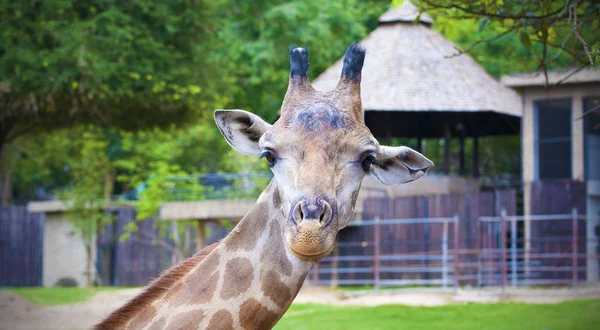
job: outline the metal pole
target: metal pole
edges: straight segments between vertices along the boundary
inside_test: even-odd
[[[586,267],[586,277],[587,281],[592,283],[600,280],[600,261],[599,254],[600,250],[598,245],[599,241],[596,235],[596,227],[600,225],[600,216],[597,214],[593,214],[593,211],[590,210],[589,214],[586,215],[586,241],[587,245],[586,250],[587,254]],[[589,204],[591,201],[588,201]]]
[[[517,285],[517,226],[516,219],[511,220],[511,277],[512,275],[511,284],[514,287],[518,286]]]
[[[442,250],[442,278],[443,288],[447,288],[448,276],[448,270],[447,266],[448,256],[448,222],[444,222],[443,225],[443,229]]]
[[[478,218],[477,225],[477,249],[478,253],[477,258],[477,285],[478,287],[482,287],[483,283],[482,272],[482,259],[484,255],[483,249],[482,238],[483,234],[482,229],[482,223]]]
[[[578,280],[578,213],[577,208],[572,208],[572,232],[573,230],[572,237],[572,285],[573,289],[576,288]]]
[[[459,216],[455,214],[454,219],[454,271],[453,269],[454,275],[454,282],[455,290],[458,290],[459,286],[459,268],[458,264],[459,260]]]
[[[319,264],[320,263],[316,262],[313,268],[313,281],[315,286],[319,286]]]
[[[506,211],[503,209],[501,212],[501,251],[501,274],[502,294],[504,297],[505,293],[507,280],[507,266],[506,243]]]
[[[379,219],[377,216],[375,219],[376,222],[374,226],[374,255],[373,259],[374,267],[374,289],[379,292],[380,286],[379,261],[380,251],[380,230]]]

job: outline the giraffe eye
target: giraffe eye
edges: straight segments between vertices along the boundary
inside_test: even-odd
[[[275,164],[276,158],[274,154],[270,151],[269,150],[265,150],[260,156],[260,158],[265,158],[267,161],[270,168],[274,166]]]
[[[376,162],[376,158],[375,155],[371,154],[367,154],[363,159],[361,164],[364,171],[367,172],[369,171],[372,165],[372,164]]]

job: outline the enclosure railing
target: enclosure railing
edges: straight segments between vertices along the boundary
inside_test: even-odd
[[[256,199],[268,184],[274,175],[270,172],[254,172],[244,173],[231,172],[227,173],[215,173],[170,177],[165,180],[168,186],[167,193],[163,196],[165,200],[172,201],[177,201],[221,199]]]
[[[589,263],[599,259],[597,251],[587,251],[592,244],[586,244],[599,239],[586,230],[585,222],[593,218],[580,215],[576,208],[569,214],[513,216],[508,215],[503,211],[499,217],[479,217],[479,244],[480,250],[478,262],[478,282],[480,286],[489,286],[500,285],[503,289],[509,284],[514,287],[519,286],[544,285],[571,285],[574,289],[583,277],[582,273],[589,267]],[[528,229],[518,229],[519,225],[524,227],[527,222]],[[517,235],[521,232],[525,235],[521,238]]]
[[[376,291],[382,287],[399,286],[438,286],[443,288],[474,284],[479,287],[500,287],[504,290],[508,286],[565,285],[576,287],[581,280],[586,278],[585,273],[591,262],[599,259],[596,246],[599,238],[587,231],[585,221],[593,218],[580,215],[575,208],[571,214],[512,216],[503,211],[500,216],[483,216],[478,218],[477,247],[470,249],[460,248],[460,217],[417,218],[351,221],[348,227],[367,227],[371,228],[362,240],[346,240],[338,243],[333,253],[314,266],[308,280],[316,285],[333,285],[372,286]],[[433,232],[433,225],[438,225],[437,237],[442,239],[431,240],[431,244],[408,248],[401,246],[410,243],[410,232],[418,232],[411,225],[428,226]],[[395,238],[394,247],[385,247],[390,238]],[[398,239],[398,233],[403,231],[406,240]]]
[[[457,273],[459,232],[458,228],[459,217],[421,218],[389,219],[382,220],[378,219],[357,221],[350,222],[349,227],[373,227],[373,237],[371,241],[360,241],[362,248],[371,246],[372,254],[339,254],[339,246],[343,247],[345,243],[339,243],[334,254],[328,257],[313,267],[310,281],[316,285],[372,285],[376,291],[383,286],[434,285],[444,287],[453,286],[457,287],[459,282],[459,274]],[[382,249],[382,230],[386,230],[390,225],[437,224],[442,225],[442,237],[439,250],[433,251],[401,254],[397,253],[385,253]],[[390,275],[399,273],[416,274],[432,274],[423,278],[398,279]],[[367,278],[353,278],[339,279],[340,274],[366,274],[371,276]],[[453,250],[449,249],[449,235],[454,235],[453,241],[454,245]],[[355,263],[347,267],[339,267],[339,262]],[[452,234],[450,234],[450,224],[452,224]],[[429,266],[430,262],[435,266]],[[352,245],[350,241],[347,245]]]

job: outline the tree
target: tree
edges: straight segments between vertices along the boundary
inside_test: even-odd
[[[227,67],[230,90],[236,107],[249,110],[262,116],[268,120],[274,120],[281,105],[282,98],[287,88],[287,80],[289,73],[289,59],[288,50],[291,45],[307,46],[311,54],[310,76],[314,78],[337,60],[351,42],[359,41],[378,25],[378,18],[390,5],[390,0],[371,0],[367,1],[351,0],[334,1],[304,0],[302,1],[248,1],[236,3],[229,19],[219,31],[219,35],[231,51],[227,55],[230,63]]]
[[[517,0],[492,0],[467,2],[455,0],[432,1],[428,0],[413,1],[421,10],[439,18],[451,19],[453,24],[459,24],[463,21],[476,22],[478,26],[477,38],[462,46],[456,55],[474,52],[480,45],[502,40],[506,44],[518,40],[526,51],[517,53],[503,52],[503,57],[514,59],[518,57],[526,63],[535,62],[536,66],[532,69],[546,73],[548,69],[569,66],[581,67],[598,64],[600,60],[600,43],[597,38],[600,25],[600,5],[599,1],[562,0],[521,1]]]
[[[21,135],[87,123],[130,130],[187,121],[213,101],[215,93],[207,93],[218,80],[212,79],[214,72],[209,64],[210,58],[204,55],[212,48],[219,19],[218,11],[223,9],[223,1],[172,1],[162,2],[97,0],[93,1],[18,1],[0,0],[0,115],[0,163],[4,163],[6,144]],[[10,172],[1,167],[0,172]]]

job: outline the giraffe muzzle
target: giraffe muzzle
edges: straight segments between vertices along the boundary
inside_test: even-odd
[[[333,217],[333,211],[331,206],[323,197],[316,197],[313,202],[309,199],[304,199],[298,202],[291,210],[292,219],[299,228],[311,221],[310,227],[315,225],[319,228],[327,226],[331,221]]]
[[[305,198],[296,203],[292,208],[289,215],[289,220],[285,232],[286,240],[293,253],[299,258],[308,261],[313,261],[318,260],[329,253],[332,250],[337,232],[337,227],[334,225],[335,221],[334,211],[330,203],[322,197],[319,196],[315,198]]]

